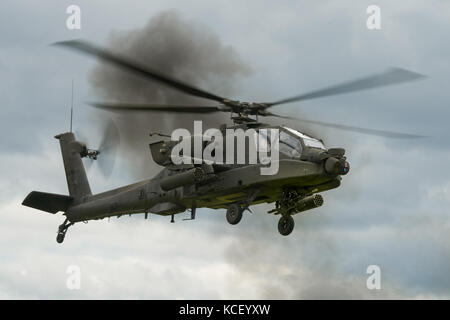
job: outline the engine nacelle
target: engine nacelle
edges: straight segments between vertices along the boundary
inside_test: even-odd
[[[206,175],[203,169],[199,168],[194,168],[187,171],[169,176],[161,179],[160,186],[162,190],[167,191],[183,186],[197,183],[202,181],[205,179]]]

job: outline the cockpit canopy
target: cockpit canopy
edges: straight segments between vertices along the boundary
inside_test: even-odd
[[[294,129],[287,127],[280,127],[279,136],[279,152],[282,154],[291,158],[300,158],[302,154],[303,148],[314,148],[324,150],[326,150],[326,148],[323,143],[323,142],[315,138],[309,136]],[[260,148],[264,145],[264,148],[271,149],[270,140],[260,131],[258,135],[258,141]]]
[[[245,137],[245,151],[239,151],[237,144],[239,144],[236,136],[230,135],[225,137],[222,141],[223,145],[220,151],[226,154],[227,142],[229,138],[234,139],[234,160],[235,164],[253,163],[250,161],[251,155],[255,155],[258,151],[271,153],[274,151],[278,153],[280,158],[300,159],[305,157],[306,150],[314,150],[318,151],[327,150],[322,141],[290,128],[282,126],[280,127],[264,127],[245,134],[242,132]],[[173,165],[172,158],[172,150],[180,141],[162,140],[150,144],[150,147],[153,159],[157,164],[164,166]],[[206,148],[210,142],[202,141],[203,137],[199,137],[203,143],[201,153],[196,157],[195,144],[195,138],[199,136],[189,136],[187,150],[190,150],[188,158],[196,158],[201,159],[204,155]],[[278,130],[279,135],[278,146],[277,150],[272,146],[273,142],[271,135],[273,129]],[[224,155],[218,159],[218,163],[223,163],[223,161],[228,161],[228,157]],[[213,158],[216,151],[213,147],[209,152]],[[238,161],[244,154],[242,162]],[[181,154],[183,157],[185,149]],[[210,141],[215,140],[210,138]]]
[[[309,136],[294,129],[286,127],[282,127],[285,129],[296,136],[302,139],[303,143],[306,147],[310,147],[315,148],[326,150],[326,148],[323,143],[323,142],[315,138]]]

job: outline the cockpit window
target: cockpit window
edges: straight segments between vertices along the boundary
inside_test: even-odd
[[[298,158],[301,156],[302,148],[300,141],[293,136],[283,131],[280,132],[279,147],[279,151],[284,154],[294,158]]]
[[[325,150],[326,149],[324,145],[321,140],[316,139],[298,131],[287,127],[282,127],[284,128],[295,135],[303,139],[305,146],[310,147],[323,149]]]
[[[322,142],[318,140],[314,139],[304,138],[303,139],[305,146],[313,147],[316,148],[325,149],[325,148]]]
[[[319,140],[315,138],[309,136],[298,131],[287,127],[282,127],[287,131],[281,130],[279,132],[279,152],[289,157],[294,158],[300,158],[302,151],[302,145],[301,141],[303,141],[304,146],[326,150],[324,144]],[[261,151],[271,151],[271,145],[269,137],[267,137],[267,132],[261,130],[256,134],[256,138]]]
[[[279,152],[292,158],[300,158],[302,151],[302,145],[299,139],[293,135],[281,130],[279,133]],[[262,151],[267,151],[271,150],[270,140],[264,131],[259,131],[258,137],[257,137],[259,145]]]

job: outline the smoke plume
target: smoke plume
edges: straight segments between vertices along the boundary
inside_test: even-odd
[[[239,78],[250,74],[251,70],[239,57],[233,48],[222,43],[217,35],[209,31],[207,27],[186,19],[174,11],[168,11],[151,18],[143,28],[129,31],[112,31],[106,44],[109,49],[134,59],[158,71],[219,95],[233,98],[235,83]],[[122,155],[127,159],[134,178],[142,179],[151,176],[156,167],[150,157],[148,143],[155,140],[149,137],[149,131],[170,134],[174,128],[185,128],[192,130],[193,120],[203,120],[204,129],[226,122],[228,118],[225,114],[194,115],[186,113],[179,114],[163,112],[113,113],[114,120],[120,129]],[[90,76],[90,81],[95,93],[102,101],[111,102],[154,103],[205,105],[215,105],[216,103],[184,94],[160,84],[129,73],[103,62],[95,67]],[[103,119],[109,119],[106,115]]]

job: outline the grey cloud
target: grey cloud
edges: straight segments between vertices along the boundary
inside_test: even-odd
[[[250,298],[449,298],[448,271],[449,266],[449,175],[446,170],[449,158],[448,137],[447,85],[450,66],[447,61],[448,44],[443,41],[448,21],[448,3],[435,1],[433,6],[416,0],[407,4],[381,1],[383,30],[372,33],[365,28],[365,9],[369,2],[324,2],[294,1],[290,3],[252,2],[237,9],[227,1],[195,3],[155,1],[150,9],[146,1],[132,1],[130,5],[115,5],[104,11],[104,2],[81,4],[88,19],[81,33],[72,33],[58,27],[64,20],[64,6],[42,5],[37,12],[26,11],[24,2],[4,2],[0,11],[18,19],[0,19],[4,42],[0,51],[2,117],[1,121],[2,149],[0,157],[2,164],[0,241],[2,248],[0,275],[0,297],[7,298]],[[52,135],[67,130],[71,77],[76,79],[76,127],[91,137],[96,130],[98,115],[80,104],[99,97],[89,84],[87,77],[97,62],[49,47],[48,43],[73,38],[85,38],[104,44],[111,29],[125,32],[143,28],[148,20],[171,7],[178,8],[182,21],[191,20],[211,28],[224,48],[232,44],[234,51],[254,72],[248,77],[239,73],[225,74],[224,79],[210,79],[208,71],[196,74],[188,66],[181,75],[217,91],[246,100],[273,100],[380,70],[393,65],[412,69],[430,76],[425,81],[384,89],[278,107],[277,112],[354,125],[424,134],[433,138],[408,142],[386,140],[289,123],[323,138],[329,145],[346,147],[352,169],[339,189],[324,193],[325,206],[295,217],[296,228],[289,238],[280,237],[276,230],[277,218],[266,214],[269,206],[258,206],[236,226],[227,226],[223,211],[200,210],[197,221],[171,224],[163,217],[115,219],[73,226],[63,247],[54,242],[56,228],[63,217],[42,214],[19,205],[24,195],[33,189],[61,193],[67,192],[58,146]],[[100,190],[134,181],[126,171],[129,164],[120,157],[114,177],[108,181],[101,178],[94,169],[89,174],[93,189]],[[82,290],[75,293],[64,288],[67,264],[79,264],[86,273]],[[382,291],[377,293],[365,289],[365,267],[377,263],[382,269]],[[200,68],[211,66],[215,59],[193,65]],[[183,97],[167,95],[171,102]],[[173,124],[167,119],[160,127]],[[149,154],[141,155],[150,162]]]

